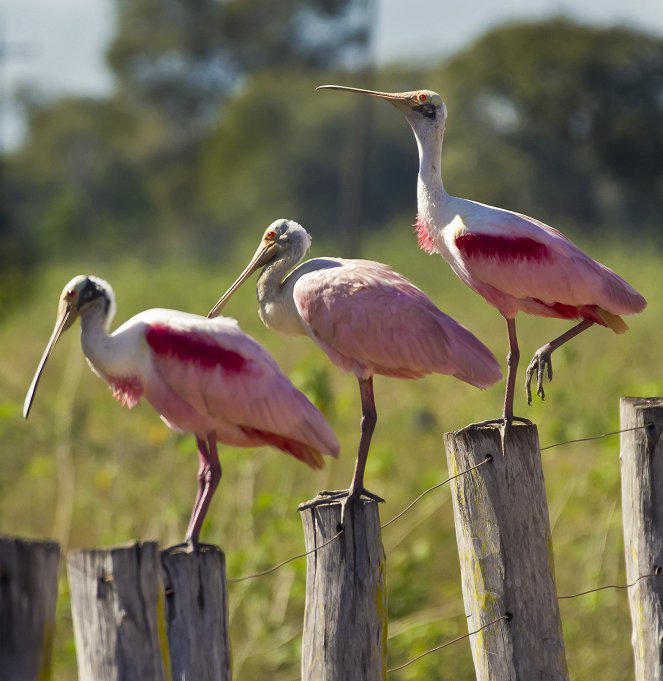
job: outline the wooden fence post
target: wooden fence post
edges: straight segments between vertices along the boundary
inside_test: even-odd
[[[455,475],[492,457],[488,463],[453,480],[451,487],[462,581],[462,589],[469,631],[475,631],[507,613],[513,615],[510,621],[499,621],[469,638],[478,681],[560,681],[569,679],[566,663],[555,584],[551,535],[536,426],[513,424],[506,437],[506,455],[502,454],[499,428],[491,426],[470,427],[445,436],[449,476]]]
[[[45,678],[51,678],[49,674],[54,630],[55,607],[57,596],[60,547],[55,542],[29,541],[11,537],[0,537],[0,678],[15,681],[34,681]]]
[[[632,623],[632,643],[634,651],[636,681],[663,681],[663,574],[656,578],[638,579],[646,575],[653,574],[663,566],[663,398],[621,398],[620,406],[621,434],[620,452],[622,485],[622,508],[627,582],[630,584],[639,580],[628,592]]]
[[[216,546],[201,545],[195,554],[179,548],[169,549],[161,552],[161,559],[166,600],[166,618],[172,674],[173,679],[189,679],[197,681],[231,681],[230,649],[228,631],[228,603],[224,553]]]
[[[307,557],[306,603],[305,610],[301,668],[303,681],[380,681],[386,679],[387,661],[387,598],[385,574],[386,567],[385,556],[381,541],[378,503],[362,499],[349,508],[344,530],[337,538]],[[328,541],[337,534],[341,513],[341,503],[333,502],[302,511],[306,550],[310,551]]]
[[[170,676],[163,627],[163,595],[160,583],[160,570],[157,544],[153,541],[105,550],[97,549],[72,551],[66,556],[71,596],[74,630],[80,681],[162,681]]]

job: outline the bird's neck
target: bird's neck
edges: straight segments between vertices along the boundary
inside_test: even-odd
[[[257,291],[258,301],[262,304],[263,301],[271,301],[281,296],[282,283],[290,269],[298,262],[298,258],[292,258],[289,253],[271,262],[264,267],[258,279],[257,286]]]
[[[98,373],[106,374],[111,373],[113,356],[113,341],[108,332],[112,316],[107,312],[103,299],[99,299],[81,314],[81,342],[84,354]]]
[[[266,266],[262,271],[259,277],[256,288],[259,307],[259,312],[261,319],[266,326],[286,335],[298,335],[303,333],[299,316],[296,311],[292,296],[292,289],[297,278],[287,274],[294,267],[303,255],[296,253],[287,253]]]
[[[417,187],[418,211],[421,218],[430,222],[434,222],[434,213],[440,209],[447,196],[442,180],[441,171],[442,150],[444,133],[444,128],[436,126],[414,130],[419,152],[419,170]]]

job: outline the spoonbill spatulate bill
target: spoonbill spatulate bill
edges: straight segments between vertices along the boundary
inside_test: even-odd
[[[431,373],[448,374],[479,388],[487,388],[501,379],[500,367],[490,350],[467,329],[437,308],[425,294],[408,280],[385,265],[367,260],[320,257],[298,264],[310,247],[311,238],[302,226],[292,220],[278,219],[267,228],[251,261],[210,312],[210,316],[217,315],[231,296],[257,269],[263,268],[256,285],[260,317],[266,326],[282,334],[309,336],[327,355],[335,365],[354,374],[358,381],[362,408],[361,435],[353,478],[349,489],[336,492],[321,492],[318,498],[303,506],[325,503],[331,498],[342,499],[344,520],[347,504],[364,494],[371,498],[380,499],[364,489],[364,473],[371,440],[377,419],[373,383],[374,374],[413,380]]]
[[[221,477],[217,441],[235,447],[256,447],[270,445],[291,455],[315,469],[323,467],[322,454],[337,456],[339,447],[336,437],[322,415],[306,397],[292,385],[271,356],[260,344],[243,332],[235,320],[224,317],[213,319],[168,309],[151,309],[135,315],[110,335],[109,329],[115,310],[115,298],[111,285],[97,277],[79,275],[67,284],[61,294],[55,327],[25,398],[23,417],[28,417],[38,383],[45,365],[60,336],[80,315],[82,349],[94,373],[107,382],[114,396],[122,405],[133,408],[143,395],[172,430],[191,432],[196,438],[199,456],[198,489],[185,540],[195,548],[207,510]]]
[[[360,93],[388,101],[405,116],[415,135],[419,153],[419,169],[417,185],[418,213],[415,225],[420,247],[430,253],[436,252],[448,262],[457,276],[499,310],[506,321],[509,343],[507,382],[502,423],[506,426],[514,419],[513,406],[516,373],[520,355],[516,332],[515,317],[519,311],[540,316],[576,320],[576,325],[538,350],[527,368],[526,377],[527,401],[531,405],[531,380],[536,375],[538,395],[544,400],[543,378],[553,379],[551,352],[595,324],[609,328],[616,333],[623,333],[628,327],[620,316],[642,311],[646,304],[644,297],[610,269],[586,255],[559,231],[533,218],[517,213],[449,195],[444,188],[441,175],[441,155],[448,110],[440,95],[430,90],[390,93],[336,85],[323,85],[318,88]]]

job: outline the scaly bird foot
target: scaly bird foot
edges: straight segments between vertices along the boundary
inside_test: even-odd
[[[341,526],[344,526],[347,507],[363,496],[379,503],[384,503],[384,499],[364,488],[355,490],[350,489],[334,491],[323,490],[313,499],[303,503],[298,506],[298,510],[300,511],[341,500],[342,511],[341,512]]]
[[[502,455],[506,455],[506,443],[507,435],[513,423],[516,422],[526,425],[533,425],[532,421],[525,418],[514,416],[504,416],[501,418],[491,419],[471,424],[460,430],[467,430],[483,426],[492,425],[498,426],[500,430],[500,436]]]
[[[211,550],[218,550],[217,546],[211,544],[201,543],[198,541],[188,537],[183,543],[173,545],[163,550],[171,555],[182,553],[188,554],[195,553],[200,553]]]
[[[349,490],[320,490],[315,499],[322,497],[332,500],[341,498],[349,494]],[[304,503],[309,503],[308,501]],[[323,501],[319,503],[324,503]]]
[[[543,400],[545,400],[545,394],[543,386],[543,381],[544,373],[547,369],[548,380],[552,382],[553,372],[551,356],[551,352],[541,348],[535,354],[527,368],[526,373],[526,389],[528,405],[532,404],[531,382],[535,372],[537,377],[537,395]]]
[[[514,422],[521,423],[525,425],[533,425],[532,421],[526,418],[515,416],[508,418],[504,417],[486,420],[473,423],[459,430],[467,430],[482,426],[495,425],[502,427],[507,426]]]

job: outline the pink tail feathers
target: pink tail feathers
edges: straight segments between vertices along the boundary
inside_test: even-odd
[[[301,392],[299,396],[301,420],[297,425],[295,431],[289,434],[288,439],[290,443],[295,442],[297,446],[285,448],[290,454],[303,461],[313,468],[321,468],[325,465],[321,455],[337,457],[340,450],[340,445],[334,432],[321,413]]]
[[[457,378],[479,388],[488,388],[502,379],[502,372],[499,364],[492,352],[476,336],[459,324],[452,334],[447,330],[450,337],[452,354],[457,370],[453,375]]]
[[[302,395],[302,397],[306,402],[302,409],[303,421],[298,429],[304,442],[317,452],[334,457],[338,457],[340,449],[340,445],[335,433],[319,410]]]
[[[322,469],[325,464],[322,454],[338,456],[339,445],[333,432],[323,420],[333,439],[332,443],[321,445],[313,445],[300,439],[304,434],[299,434],[292,436],[288,436],[246,427],[242,429],[247,435],[259,438],[264,444],[269,445],[293,456],[314,469]]]

